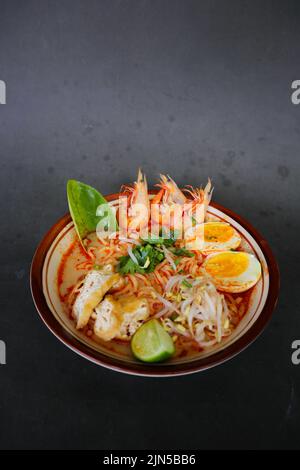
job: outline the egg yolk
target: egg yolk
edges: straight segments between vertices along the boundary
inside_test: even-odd
[[[222,253],[218,254],[207,260],[205,267],[206,271],[213,277],[236,277],[240,275],[245,272],[249,264],[249,258],[246,253]]]
[[[229,240],[233,235],[234,234],[234,230],[230,225],[222,224],[217,224],[210,223],[204,225],[204,238],[206,242],[225,242]]]

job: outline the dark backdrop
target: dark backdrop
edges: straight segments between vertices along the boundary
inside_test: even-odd
[[[7,104],[0,106],[1,287],[0,338],[7,342],[7,365],[0,367],[0,448],[96,448],[101,449],[284,448],[299,447],[300,389],[300,368],[291,364],[291,342],[300,337],[299,283],[297,273],[299,258],[299,178],[300,108],[291,103],[291,81],[300,78],[300,4],[296,1],[196,1],[188,0],[26,1],[0,0],[0,78],[7,83]],[[132,181],[140,164],[146,172],[152,185],[158,172],[168,172],[181,184],[201,184],[211,175],[215,187],[214,200],[247,217],[269,241],[279,261],[282,278],[282,289],[279,305],[266,331],[251,347],[230,362],[204,373],[173,379],[146,379],[127,376],[103,369],[84,360],[59,343],[42,324],[34,308],[29,289],[29,268],[34,249],[44,233],[67,209],[65,187],[67,178],[77,178],[96,186],[104,194],[117,190],[122,182]]]

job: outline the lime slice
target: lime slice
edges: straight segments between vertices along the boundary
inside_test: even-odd
[[[159,362],[168,359],[175,351],[174,343],[171,337],[164,329],[157,319],[152,319],[141,326],[134,335],[131,342],[131,348],[133,353],[136,358],[144,362]]]

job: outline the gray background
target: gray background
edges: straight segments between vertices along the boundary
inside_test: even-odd
[[[299,180],[300,106],[291,105],[291,81],[300,78],[300,4],[296,1],[195,1],[189,0],[73,1],[0,1],[0,78],[7,82],[7,104],[0,107],[1,294],[0,337],[7,342],[7,366],[0,366],[0,448],[192,449],[197,448],[299,448],[300,369],[291,364],[291,342],[300,337],[299,282],[297,271],[299,260]],[[153,184],[159,172],[168,172],[181,184],[203,184],[210,175],[215,187],[214,199],[247,218],[269,241],[280,263],[282,279],[282,289],[279,305],[267,330],[250,348],[230,362],[207,372],[182,378],[158,380],[129,377],[105,370],[82,359],[59,343],[42,324],[32,303],[28,284],[30,263],[35,247],[45,232],[67,209],[65,186],[68,178],[77,178],[97,187],[103,194],[116,191],[122,183],[133,180],[140,164]]]

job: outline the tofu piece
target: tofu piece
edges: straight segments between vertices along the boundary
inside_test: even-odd
[[[149,308],[147,300],[142,298],[138,298],[131,296],[123,300],[123,299],[119,301],[119,310],[122,316],[122,319],[118,334],[117,333],[116,338],[126,340],[130,340],[133,335],[141,325],[149,316]]]
[[[94,332],[97,336],[105,341],[108,341],[115,337],[119,331],[120,327],[120,319],[116,313],[118,309],[118,305],[116,301],[111,296],[107,295],[104,299],[95,309],[97,316],[94,326]]]
[[[125,340],[129,340],[142,323],[149,317],[149,307],[146,299],[139,299],[134,296],[130,296],[125,299],[119,300],[114,300],[113,297],[108,295],[95,309],[97,316],[94,327],[94,332],[97,336],[105,341],[108,341],[114,338]]]
[[[109,265],[101,270],[93,270],[88,273],[84,281],[84,283],[77,297],[73,306],[73,314],[77,322],[76,328],[79,329],[83,328],[88,322],[92,313],[95,308],[101,301],[108,290],[119,280],[120,276],[118,273],[113,273],[111,265]]]

